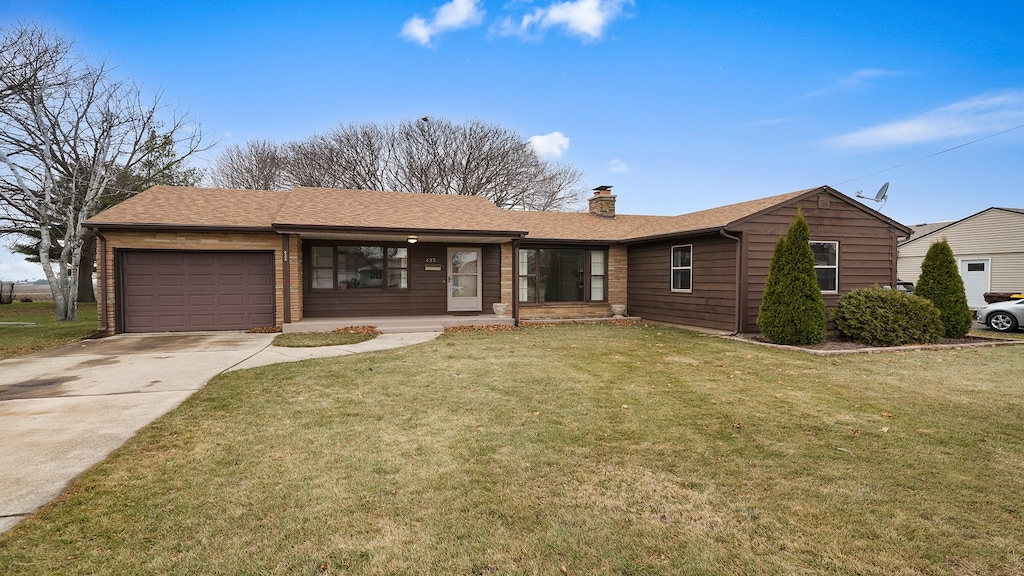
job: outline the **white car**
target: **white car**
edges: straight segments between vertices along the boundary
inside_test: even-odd
[[[976,313],[976,318],[979,323],[985,324],[995,331],[1002,332],[1009,332],[1014,331],[1024,324],[1024,299],[1018,299],[991,304],[978,309]]]

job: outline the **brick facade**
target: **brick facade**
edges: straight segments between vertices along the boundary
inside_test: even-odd
[[[284,262],[282,236],[277,233],[170,232],[150,231],[124,231],[106,230],[97,244],[97,261],[100,265],[99,294],[97,299],[99,311],[99,330],[112,333],[116,331],[119,308],[116,298],[117,271],[115,267],[115,252],[120,249],[161,250],[182,250],[195,251],[204,250],[233,251],[237,250],[270,251],[274,252],[275,312],[275,325],[280,328],[283,324],[285,303],[283,266]],[[298,236],[291,236],[289,240],[289,265],[291,320],[296,321],[302,317],[301,247]]]
[[[627,248],[623,245],[611,245],[608,251],[608,304],[619,304],[626,305],[628,312],[627,289]]]
[[[500,269],[501,278],[500,283],[500,302],[509,304],[509,309],[511,310],[514,294],[513,261],[513,249],[511,243],[501,244]]]

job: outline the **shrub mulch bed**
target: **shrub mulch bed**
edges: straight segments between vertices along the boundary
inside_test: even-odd
[[[742,337],[738,336],[729,338],[769,346],[804,350],[812,353],[824,355],[837,354],[909,350],[956,348],[979,346],[988,346],[1018,344],[1024,344],[1024,340],[970,336],[962,338],[942,338],[938,343],[932,344],[928,343],[883,347],[873,346],[860,342],[843,340],[830,331],[822,343],[810,345],[781,345],[772,343],[761,336]]]

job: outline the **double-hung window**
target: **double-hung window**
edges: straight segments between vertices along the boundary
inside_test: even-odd
[[[825,293],[838,293],[838,255],[839,243],[835,241],[809,241],[814,256],[816,276],[821,291]]]
[[[318,290],[345,289],[408,289],[408,249],[404,247],[388,248],[380,246],[312,246],[311,251],[311,287]]]
[[[520,248],[518,253],[519,263],[518,279],[519,301],[523,303],[568,302],[602,302],[607,300],[607,251],[603,249],[563,248]]]
[[[671,247],[671,264],[670,268],[671,278],[671,291],[676,292],[692,292],[692,245],[679,245]]]

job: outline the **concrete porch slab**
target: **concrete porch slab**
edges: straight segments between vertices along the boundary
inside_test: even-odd
[[[306,318],[297,322],[283,324],[282,332],[328,332],[342,328],[360,326],[374,326],[383,334],[395,333],[442,332],[447,326],[514,326],[514,321],[511,316],[500,317],[493,314],[480,314],[471,316],[438,315],[424,316],[374,317],[370,316],[349,318]]]

